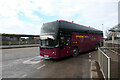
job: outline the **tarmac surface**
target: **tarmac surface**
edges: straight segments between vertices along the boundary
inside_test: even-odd
[[[96,59],[97,59],[97,51],[90,51],[85,53],[81,53],[76,57],[69,57],[62,59],[57,60],[49,59],[47,60],[42,57],[39,56],[39,47],[30,47],[28,48],[22,48],[6,49],[2,49],[2,78],[91,78],[91,70],[90,72],[91,64],[91,60]]]

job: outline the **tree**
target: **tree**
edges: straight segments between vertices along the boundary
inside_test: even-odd
[[[106,32],[105,30],[105,34],[107,38],[106,40],[111,40],[112,38],[112,32],[111,32],[107,30]]]
[[[105,34],[107,38],[106,40],[111,40],[112,38],[112,32],[115,32],[114,37],[115,35],[116,40],[117,39],[117,35],[119,31],[120,33],[120,24],[116,25],[113,27],[109,29],[111,30],[107,30],[105,33]]]

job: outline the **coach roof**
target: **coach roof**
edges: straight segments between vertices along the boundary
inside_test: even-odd
[[[59,29],[64,31],[75,32],[87,33],[98,34],[102,34],[103,32],[94,28],[81,25],[75,23],[62,20],[56,20],[58,21],[48,22],[49,23],[56,23],[57,22]],[[47,23],[46,22],[46,24],[47,24]]]

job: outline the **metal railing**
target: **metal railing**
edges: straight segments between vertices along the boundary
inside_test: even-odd
[[[102,73],[104,78],[107,79],[105,78],[110,79],[110,72],[111,62],[111,58],[104,53],[101,48],[98,48],[98,62],[100,66],[101,70]]]
[[[15,41],[2,41],[2,45],[20,45],[33,44],[40,44],[40,41],[39,40],[35,40],[23,41],[17,41],[13,40]]]
[[[114,51],[119,53],[120,55],[120,43],[109,43],[105,42],[104,44],[104,48],[105,47],[109,49],[114,50]]]

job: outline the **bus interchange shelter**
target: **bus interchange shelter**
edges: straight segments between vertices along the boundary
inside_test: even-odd
[[[117,28],[113,29],[108,30],[112,32],[112,43],[114,43],[115,38],[115,34],[117,34],[120,38],[120,28]],[[119,42],[120,44],[120,40],[118,40],[117,44]]]
[[[31,44],[39,44],[40,39],[39,41],[39,35],[33,35],[19,34],[1,34],[2,36],[2,45],[18,45]]]

